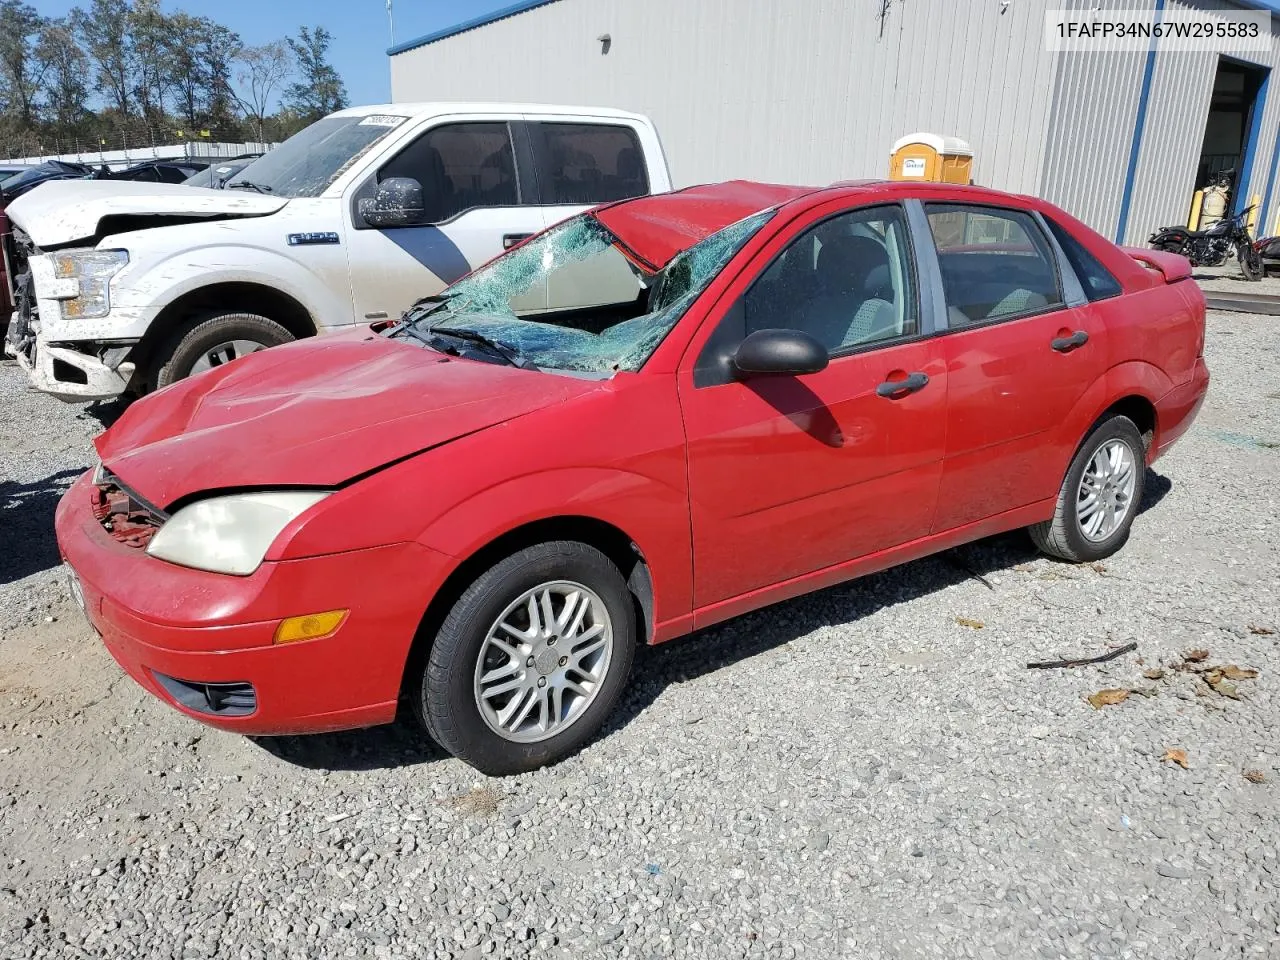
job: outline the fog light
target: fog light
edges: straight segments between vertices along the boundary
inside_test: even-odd
[[[349,611],[344,609],[287,618],[282,621],[275,632],[274,643],[278,644],[323,638],[333,635],[347,618]]]

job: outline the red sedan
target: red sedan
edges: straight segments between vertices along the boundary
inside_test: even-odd
[[[1073,561],[1104,558],[1123,546],[1143,492],[1144,469],[1186,431],[1205,395],[1204,300],[1180,256],[1120,249],[1048,202],[975,188],[862,182],[819,189],[736,182],[619,202],[554,226],[414,309],[401,322],[274,348],[176,384],[137,403],[96,442],[103,464],[77,482],[59,505],[56,532],[90,618],[114,656],[143,687],[199,721],[250,735],[320,731],[387,723],[406,699],[427,731],[452,753],[491,775],[526,770],[562,758],[591,738],[620,696],[638,643],[659,643],[746,611],[1002,531],[1025,526],[1043,551]]]

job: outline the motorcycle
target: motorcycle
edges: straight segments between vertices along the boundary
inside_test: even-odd
[[[1245,280],[1260,281],[1264,274],[1263,258],[1250,236],[1247,221],[1248,214],[1254,209],[1252,205],[1233,216],[1221,220],[1208,229],[1193,231],[1181,226],[1164,227],[1155,232],[1148,240],[1153,249],[1176,253],[1186,257],[1195,266],[1220,266],[1232,256],[1238,258]]]

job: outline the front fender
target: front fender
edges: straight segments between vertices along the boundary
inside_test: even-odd
[[[417,539],[425,546],[463,561],[508,532],[534,522],[562,517],[580,517],[604,522],[620,530],[636,544],[648,565],[654,593],[654,621],[656,625],[686,615],[691,611],[693,582],[692,549],[687,493],[639,473],[613,468],[579,468],[549,470],[516,478],[478,492],[439,516]]]

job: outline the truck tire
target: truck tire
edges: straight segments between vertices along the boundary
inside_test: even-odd
[[[182,327],[163,347],[155,359],[153,369],[157,371],[156,386],[162,388],[189,376],[223,364],[253,352],[292,341],[296,338],[281,325],[263,316],[244,312],[212,312],[195,317]]]

